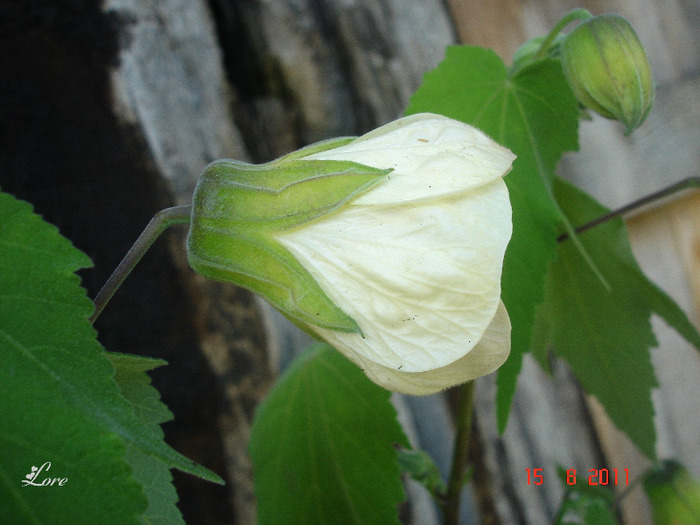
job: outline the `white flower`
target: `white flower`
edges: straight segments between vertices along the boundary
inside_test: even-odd
[[[372,380],[390,390],[412,394],[427,394],[491,373],[504,362],[510,351],[510,321],[500,298],[503,257],[512,232],[511,207],[503,176],[509,171],[515,155],[471,126],[438,115],[418,114],[395,121],[340,147],[327,149],[305,156],[304,160],[341,160],[393,171],[370,189],[334,211],[273,236],[304,266],[332,302],[359,325],[361,333],[343,332],[308,324],[317,334],[360,366]]]

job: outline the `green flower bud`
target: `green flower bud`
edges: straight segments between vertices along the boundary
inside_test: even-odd
[[[654,524],[695,525],[700,523],[700,483],[694,479],[684,466],[673,460],[667,460],[651,469],[644,479],[644,488],[649,498],[653,511]]]
[[[216,160],[204,170],[195,189],[190,229],[187,242],[188,260],[191,267],[203,276],[216,280],[238,284],[260,294],[294,321],[344,332],[361,332],[355,321],[333,303],[310,274],[274,236],[329,213],[367,190],[386,176],[390,169],[378,169],[347,161],[304,160],[304,156],[344,144],[352,140],[347,138],[328,141],[313,145],[267,164],[255,165],[233,160]]]
[[[618,120],[625,124],[627,134],[640,126],[647,116],[653,103],[654,88],[651,70],[645,51],[634,30],[626,19],[618,15],[601,15],[588,20],[571,31],[562,42],[560,50],[563,70],[569,84],[580,103],[605,117]]]

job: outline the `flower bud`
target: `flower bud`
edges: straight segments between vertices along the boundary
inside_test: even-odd
[[[616,119],[625,124],[627,134],[640,126],[650,111],[653,102],[654,88],[651,70],[645,51],[634,30],[626,19],[618,15],[603,15],[594,17],[579,25],[566,36],[561,45],[561,60],[564,73],[570,86],[579,102],[585,106],[608,118]]]
[[[352,141],[325,143],[297,152],[272,164],[254,167],[230,161],[207,169],[197,188],[189,243],[191,264],[201,273],[251,288],[358,364],[372,380],[390,390],[423,395],[491,373],[504,362],[510,351],[510,321],[500,298],[500,283],[504,253],[512,232],[510,201],[503,177],[510,169],[514,155],[471,126],[437,115],[419,114],[397,120]],[[287,309],[299,304],[305,293],[314,297],[313,308],[298,306],[303,313]],[[326,315],[316,316],[324,304],[335,313]],[[355,324],[341,322],[338,311]],[[283,292],[293,300],[282,302]]]
[[[227,159],[213,162],[202,173],[195,189],[190,229],[187,242],[189,264],[195,271],[211,279],[234,283],[259,293],[294,321],[303,324],[315,324],[331,330],[359,332],[356,322],[333,303],[305,268],[275,239],[274,234],[299,226],[334,210],[384,178],[389,170],[381,170],[346,161],[303,160],[304,155],[342,144],[353,139],[337,139],[313,145],[267,164],[254,165]]]
[[[698,524],[700,517],[700,483],[692,477],[688,470],[681,464],[673,460],[666,460],[657,465],[652,467],[645,477],[644,482],[644,487],[652,507],[654,523],[661,524],[688,525]]]

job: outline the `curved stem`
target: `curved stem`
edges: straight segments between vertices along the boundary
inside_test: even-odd
[[[572,10],[568,13],[554,26],[545,39],[536,54],[534,55],[533,60],[538,60],[544,57],[547,53],[549,48],[554,40],[568,24],[576,20],[588,20],[594,16],[586,9],[580,8]]]
[[[191,205],[184,205],[164,209],[156,213],[101,289],[94,300],[95,310],[89,319],[91,323],[95,321],[116,291],[160,234],[169,227],[175,224],[190,223]]]
[[[444,525],[458,525],[460,517],[460,506],[462,489],[466,480],[468,452],[471,439],[473,404],[475,389],[475,381],[469,381],[459,387],[459,401],[456,432],[450,476],[444,500]]]

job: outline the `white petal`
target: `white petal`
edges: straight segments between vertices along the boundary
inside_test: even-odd
[[[510,352],[511,340],[511,325],[505,306],[501,303],[492,321],[484,335],[477,345],[462,358],[444,367],[423,372],[409,373],[380,366],[370,361],[365,360],[357,354],[347,356],[362,368],[367,375],[372,381],[389,390],[412,395],[428,395],[491,373],[498,369],[506,360]]]
[[[402,118],[375,130],[344,146],[308,156],[307,159],[348,160],[381,169],[394,168],[387,180],[352,202],[356,205],[393,203],[438,197],[474,188],[500,178],[509,171],[515,157],[510,150],[499,145],[477,129],[457,121],[438,115],[424,113]]]
[[[489,183],[439,200],[411,202],[394,205],[346,205],[337,212],[276,236],[309,271],[332,301],[359,324],[363,335],[336,332],[311,326],[321,337],[346,354],[356,353],[380,366],[407,372],[420,372],[446,366],[470,351],[482,337],[495,313],[500,301],[500,279],[504,253],[511,234],[511,210],[507,190],[503,181],[499,178]]]

